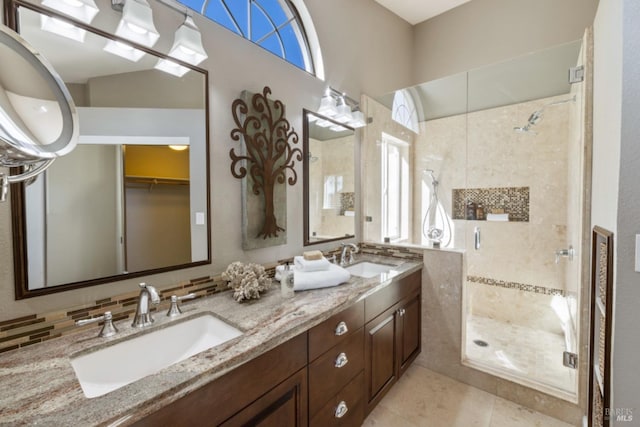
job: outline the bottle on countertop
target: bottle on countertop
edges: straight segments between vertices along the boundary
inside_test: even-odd
[[[289,263],[287,262],[281,275],[280,281],[281,289],[281,296],[284,298],[290,298],[295,296],[294,288],[294,274],[292,269]]]
[[[466,206],[466,220],[475,220],[476,218],[476,205],[474,201],[468,200]]]
[[[484,220],[486,219],[485,210],[483,204],[479,202],[477,205],[476,210],[476,219],[479,220]]]

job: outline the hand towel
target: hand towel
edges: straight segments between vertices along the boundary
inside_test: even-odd
[[[487,222],[488,221],[502,221],[504,222],[509,221],[509,214],[507,213],[500,214],[488,213],[486,217]]]
[[[347,270],[337,265],[329,263],[329,269],[324,271],[315,271],[311,272],[301,271],[296,268],[294,270],[294,290],[299,291],[337,286],[349,280],[351,275]]]
[[[323,257],[318,260],[305,260],[303,256],[294,256],[294,265],[297,270],[306,272],[323,271],[328,270],[331,263],[327,259]]]
[[[321,251],[317,250],[312,250],[314,251],[307,251],[303,252],[303,255],[304,259],[309,261],[314,260],[319,260],[323,258],[323,255]]]

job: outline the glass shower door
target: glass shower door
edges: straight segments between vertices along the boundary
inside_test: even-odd
[[[463,363],[568,400],[577,401],[577,369],[565,366],[577,352],[578,312],[582,265],[585,159],[584,114],[585,100],[583,83],[571,85],[566,81],[567,69],[581,61],[582,53],[580,41],[469,72],[468,96],[466,188],[453,190],[454,210],[465,212],[467,268],[464,286]],[[549,96],[528,100],[525,93],[551,64],[565,81],[564,89],[556,90]],[[521,100],[514,103],[499,101],[502,96]],[[562,54],[567,58],[563,61],[557,60]]]

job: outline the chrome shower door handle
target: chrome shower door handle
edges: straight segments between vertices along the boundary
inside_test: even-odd
[[[568,249],[560,249],[555,251],[555,263],[558,264],[560,260],[561,256],[562,257],[568,258],[571,262],[572,261],[575,255],[575,250],[571,244]]]
[[[475,250],[479,250],[480,249],[481,241],[481,236],[480,227],[476,226],[474,229],[474,246]]]

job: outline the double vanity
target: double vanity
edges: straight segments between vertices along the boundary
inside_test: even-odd
[[[108,338],[98,337],[98,327],[4,354],[0,362],[0,378],[2,382],[0,420],[10,424],[73,425],[200,425],[205,421],[210,425],[237,425],[261,423],[265,425],[359,425],[420,351],[421,263],[399,259],[368,256],[366,261],[354,264],[349,282],[337,287],[296,293],[294,298],[284,300],[274,288],[255,301],[238,305],[226,292],[182,304],[182,315],[170,318],[162,311],[156,311],[154,325],[135,329],[129,321],[115,322],[120,332]]]

